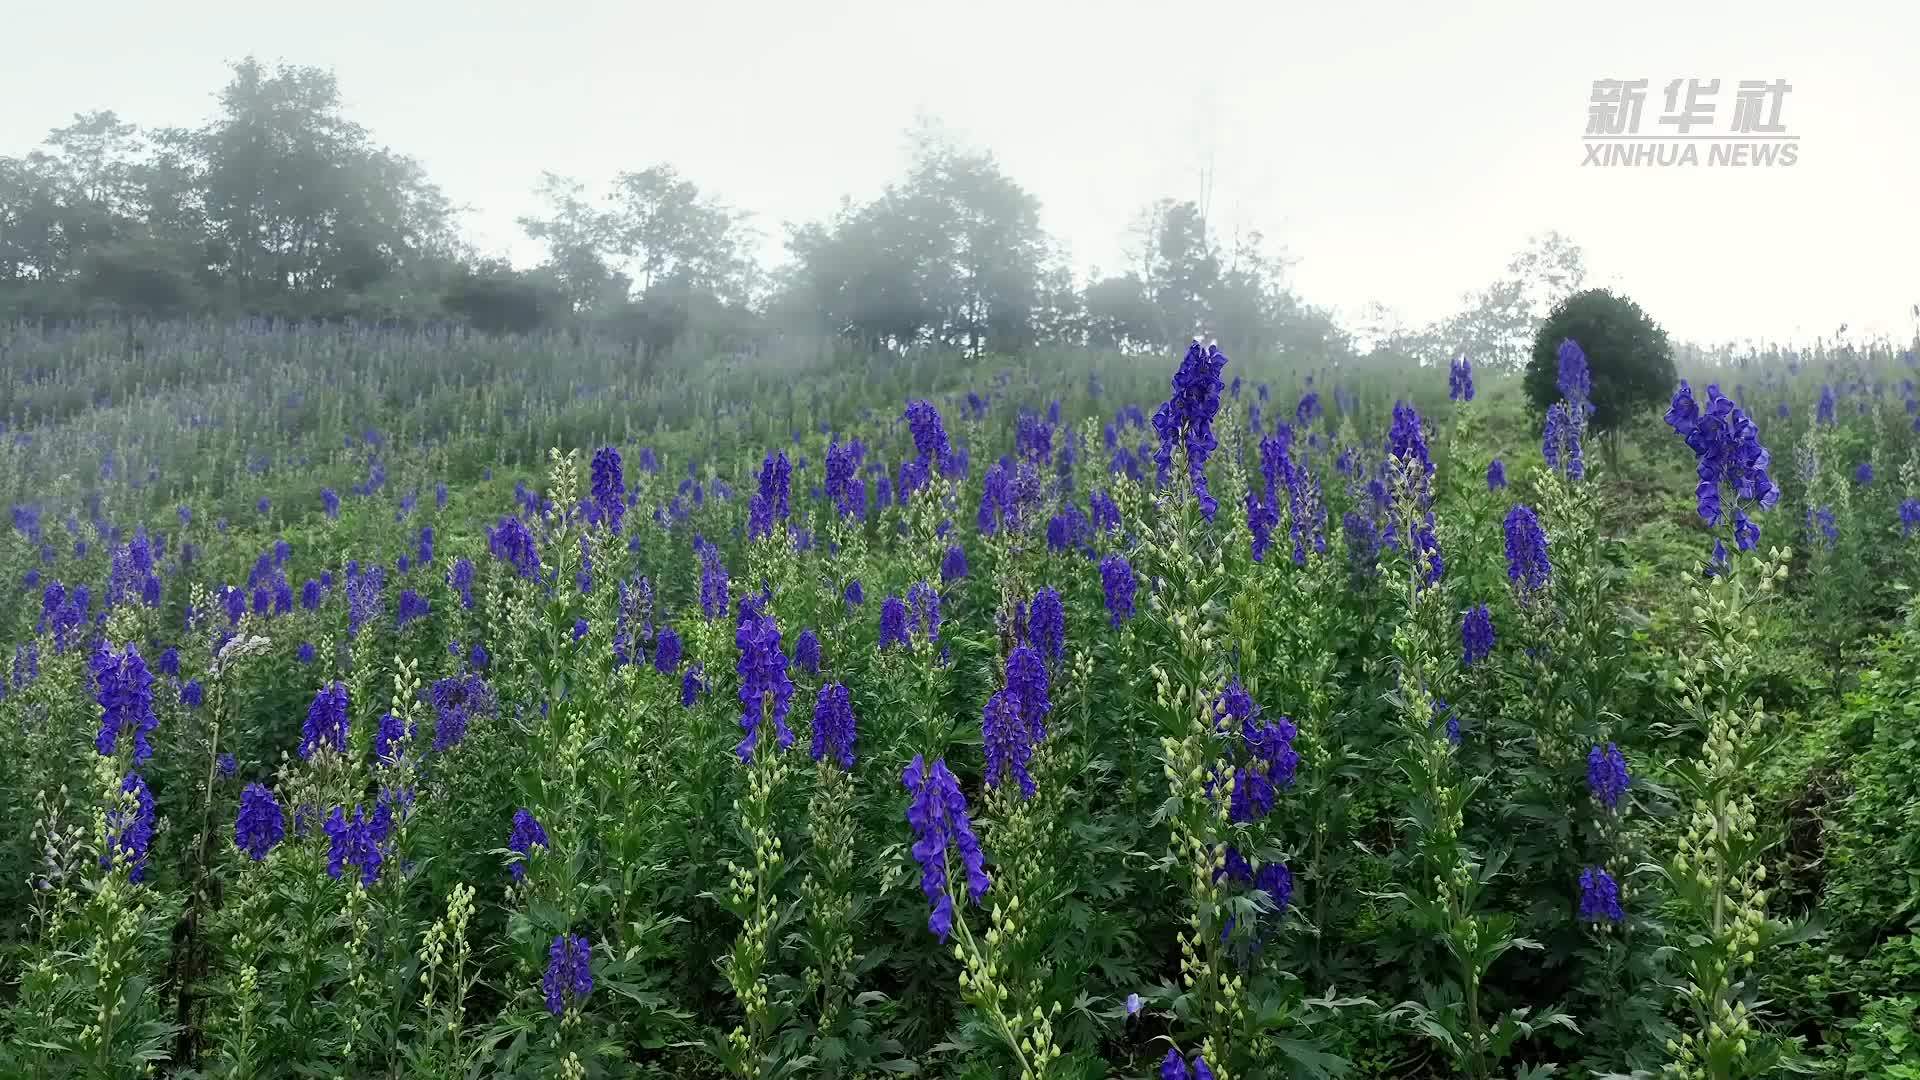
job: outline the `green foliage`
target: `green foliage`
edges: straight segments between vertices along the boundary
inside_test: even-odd
[[[1589,429],[1600,434],[1611,432],[1671,394],[1677,381],[1666,333],[1633,300],[1599,287],[1572,294],[1555,306],[1535,335],[1524,377],[1526,395],[1540,413],[1563,396],[1558,389],[1558,351],[1563,341],[1573,339],[1586,353],[1591,373],[1591,401],[1596,410],[1588,420]]]
[[[1920,634],[1889,614],[1916,562],[1894,510],[1920,480],[1910,420],[1861,394],[1823,443],[1828,466],[1875,454],[1884,478],[1865,489],[1782,470],[1786,506],[1832,503],[1842,541],[1834,551],[1689,587],[1706,558],[1686,457],[1664,426],[1626,430],[1622,488],[1577,483],[1538,467],[1517,379],[1485,374],[1474,404],[1446,407],[1427,372],[1370,367],[1314,379],[1327,413],[1290,443],[1319,488],[1297,511],[1281,483],[1275,544],[1256,562],[1246,501],[1266,494],[1251,405],[1289,417],[1309,372],[1236,357],[1208,471],[1220,509],[1208,522],[1185,485],[1164,491],[1109,464],[1151,435],[1122,410],[1166,397],[1166,364],[1062,349],[1013,365],[906,354],[774,356],[749,364],[662,348],[649,364],[604,339],[161,325],[1,331],[0,411],[25,437],[0,444],[0,502],[42,507],[41,547],[26,523],[0,532],[0,642],[39,645],[41,673],[0,698],[0,809],[21,826],[0,840],[0,942],[0,1075],[236,1077],[868,1076],[1151,1076],[1170,1046],[1241,1078],[1607,1075],[1668,1065],[1686,1031],[1721,1080],[1781,1062],[1836,1077],[1899,1076],[1914,1065],[1914,714]],[[124,758],[99,757],[86,649],[60,650],[39,621],[47,581],[101,585],[134,526],[168,536],[161,605],[119,604],[98,632],[148,654],[173,644],[207,701],[189,709],[172,677],[157,677],[152,873],[135,884],[97,859]],[[787,653],[802,626],[823,643],[820,674],[792,665],[794,750],[742,764],[734,615],[701,612],[694,533],[720,546],[739,596],[764,588]],[[1060,590],[1067,623],[1029,797],[985,783],[982,714],[1042,585]],[[951,939],[931,934],[899,776],[913,753],[944,754],[966,795],[992,882],[980,905],[959,896]],[[974,465],[865,517],[836,515],[813,493],[828,446],[857,432],[892,479],[913,453],[900,402],[934,399]],[[1110,495],[1122,521],[1057,550],[1043,526],[977,531],[986,465],[1058,399],[1048,514]],[[225,617],[221,597],[284,538],[290,579],[379,565],[388,578],[379,614],[351,637],[338,584],[317,609]],[[1408,465],[1384,462],[1378,435],[1396,396],[1427,404],[1441,579],[1415,586],[1404,530],[1425,520]],[[410,789],[377,881],[331,876],[324,813]],[[1268,814],[1233,809],[1259,736],[1220,721],[1232,679],[1298,752]],[[880,599],[937,577],[947,543],[963,546],[969,575],[942,583],[940,640],[876,650]],[[478,642],[499,707],[439,751],[431,684],[460,672]],[[701,676],[683,707],[680,674],[612,657],[643,578],[651,628],[675,627]],[[813,698],[829,680],[847,686],[859,726],[853,767],[803,761]],[[1522,594],[1509,581],[1500,524],[1515,502],[1537,508],[1551,542],[1552,582]],[[592,448],[620,446],[632,505],[618,537],[578,513]],[[353,688],[349,754],[297,755],[307,702],[333,678]],[[740,539],[763,456],[776,448],[794,461],[793,515],[762,540]],[[287,840],[257,864],[233,844],[239,790],[257,781],[286,807]],[[590,940],[594,989],[550,1012],[541,980],[553,939],[565,932]],[[550,579],[522,579],[489,552],[489,530],[516,511],[533,532]],[[1089,549],[1133,560],[1138,611],[1115,626]],[[1588,792],[1588,753],[1613,742],[1634,774],[1617,807]],[[1624,919],[1577,918],[1584,869],[1617,877]],[[1491,656],[1466,665],[1461,612],[1485,603],[1499,635]],[[384,715],[419,728],[392,760],[374,760],[373,734]],[[523,853],[506,847],[516,809],[541,821],[548,839]],[[1285,903],[1225,871],[1291,870]],[[403,587],[431,601],[429,617],[397,627],[391,603]],[[470,609],[446,578],[457,557],[479,564]],[[1808,388],[1771,379],[1742,397],[1805,402]],[[1853,587],[1872,595],[1840,621],[1821,597]],[[1795,539],[1795,510],[1766,515],[1767,544]],[[1396,545],[1371,558],[1367,530],[1393,530]],[[1511,486],[1489,491],[1485,466],[1498,456]],[[343,496],[338,519],[321,514],[321,487]],[[842,599],[849,577],[865,582],[864,608]],[[435,561],[413,561],[430,524]]]
[[[476,330],[492,334],[531,334],[558,322],[565,310],[565,299],[552,281],[533,275],[516,273],[503,266],[477,271],[464,271],[444,295],[442,302],[449,312],[461,318]]]
[[[1843,1045],[1845,1056],[1836,1074],[1849,1080],[1871,1078],[1878,1080],[1920,1080],[1920,994],[1909,993],[1896,997],[1872,1000],[1863,1007],[1860,1017],[1846,1029]]]
[[[1145,287],[1136,274],[1128,274],[1103,278],[1088,285],[1084,294],[1085,315],[1088,343],[1097,348],[1120,349],[1149,347],[1160,340],[1161,335],[1155,311],[1147,297]]]
[[[1833,938],[1858,946],[1907,929],[1920,914],[1920,795],[1920,773],[1913,765],[1920,757],[1920,627],[1911,616],[1899,632],[1884,643],[1833,721],[1827,757],[1813,768],[1816,775],[1832,770],[1831,794],[1822,814],[1825,886],[1822,910]]]
[[[376,145],[364,128],[345,119],[333,74],[311,67],[268,67],[250,57],[234,64],[214,119],[202,128],[142,131],[107,112],[81,115],[23,158],[0,160],[0,305],[34,317],[70,318],[85,313],[154,318],[217,310],[304,318],[407,314],[390,300],[369,314],[365,300],[405,280],[417,291],[436,265],[455,259],[451,206],[415,162]]]
[[[906,175],[870,203],[846,206],[830,223],[813,223],[794,230],[787,241],[793,260],[773,306],[803,320],[805,328],[879,347],[936,343],[972,351],[1016,352],[1032,343],[1035,310],[1041,303],[1042,269],[1051,245],[1039,222],[1039,200],[1006,175],[991,154],[959,149],[934,132],[921,131]]]
[[[933,128],[916,129],[908,169],[876,198],[788,231],[786,264],[770,275],[754,258],[758,238],[747,213],[723,204],[667,163],[617,172],[600,187],[544,172],[535,192],[542,208],[518,221],[545,256],[527,273],[475,252],[456,232],[457,211],[414,160],[385,148],[347,115],[332,71],[246,59],[233,64],[215,116],[201,127],[141,129],[106,111],[81,115],[20,158],[0,157],[0,317],[53,323],[208,316],[427,328],[455,321],[487,334],[533,334],[556,326],[607,338],[651,366],[673,349],[737,356],[801,342],[826,352],[850,342],[867,351],[931,346],[971,354],[1015,354],[1043,344],[1154,350],[1211,332],[1233,353],[1290,350],[1305,355],[1341,350],[1346,340],[1327,312],[1307,306],[1282,285],[1286,261],[1253,233],[1222,244],[1198,203],[1161,200],[1146,210],[1140,271],[1081,285],[1042,224],[1040,203],[988,153],[962,148]]]

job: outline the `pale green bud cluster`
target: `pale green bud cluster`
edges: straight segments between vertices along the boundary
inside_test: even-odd
[[[772,726],[762,723],[755,755],[747,765],[745,793],[732,803],[747,838],[752,858],[751,868],[728,861],[730,899],[742,918],[742,926],[725,966],[727,980],[745,1014],[746,1022],[729,1033],[730,1065],[744,1076],[758,1075],[758,1060],[772,1033],[772,1010],[765,970],[778,913],[777,882],[786,861],[783,840],[774,829],[773,802],[789,768],[785,756],[774,748]]]
[[[1757,856],[1762,845],[1753,784],[1766,717],[1761,701],[1742,699],[1760,632],[1752,602],[1767,598],[1786,573],[1786,554],[1777,549],[1750,560],[1756,581],[1751,594],[1744,587],[1742,559],[1708,583],[1693,582],[1693,618],[1707,640],[1701,655],[1682,661],[1676,681],[1683,708],[1695,718],[1703,734],[1699,759],[1690,775],[1694,794],[1665,870],[1668,881],[1698,927],[1689,946],[1678,953],[1687,976],[1677,991],[1694,1015],[1697,1029],[1668,1042],[1667,1077],[1722,1080],[1749,1075],[1748,1051],[1756,1029],[1743,992],[1745,974],[1769,939],[1767,871]]]
[[[953,946],[953,956],[963,967],[958,980],[964,998],[986,1014],[1015,1058],[1021,1080],[1039,1080],[1049,1075],[1062,1054],[1051,1023],[1062,1011],[1058,1000],[1045,1010],[1038,1004],[1016,1005],[1002,958],[1012,943],[1022,937],[1022,904],[1017,894],[1004,903],[995,902],[990,909],[989,928],[983,940],[975,940],[962,914],[956,912],[955,927],[959,935]],[[1027,989],[1028,1000],[1039,997],[1040,983],[1036,979]]]
[[[423,988],[422,1009],[431,1013],[435,1007],[443,970],[451,985],[456,985],[467,957],[466,929],[473,911],[474,889],[465,882],[455,886],[449,900],[447,913],[433,923],[424,935],[420,952],[421,970],[418,978]],[[456,1016],[464,1014],[464,1001],[454,1000],[445,1003],[446,1009]],[[457,1021],[450,1018],[448,1022],[450,1029]]]

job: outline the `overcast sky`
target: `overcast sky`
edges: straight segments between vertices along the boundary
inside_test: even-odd
[[[868,198],[905,166],[905,132],[920,114],[937,118],[966,144],[987,148],[1043,203],[1044,222],[1080,270],[1121,266],[1133,217],[1156,196],[1199,197],[1210,172],[1212,216],[1223,229],[1258,228],[1294,258],[1293,287],[1351,320],[1379,300],[1412,325],[1448,314],[1464,292],[1489,282],[1531,234],[1557,228],[1585,248],[1592,281],[1625,288],[1678,337],[1706,341],[1827,336],[1842,324],[1904,339],[1914,331],[1920,245],[1920,84],[1911,59],[1920,6],[1912,3],[1560,3],[1184,4],[1035,0],[660,3],[347,0],[314,4],[93,2],[20,4],[0,18],[14,42],[0,74],[0,153],[22,153],[76,111],[109,107],[141,125],[196,124],[209,114],[227,62],[247,55],[335,69],[351,115],[384,143],[416,157],[467,215],[468,235],[524,265],[540,257],[515,226],[542,168],[599,183],[616,171],[664,161],[728,203],[753,212],[775,255],[783,224],[828,216],[843,195]],[[1721,79],[1714,130],[1727,130],[1738,80],[1788,80],[1780,122],[1801,141],[1793,168],[1583,168],[1588,99],[1596,78],[1648,78],[1641,132],[1657,132],[1668,80]]]

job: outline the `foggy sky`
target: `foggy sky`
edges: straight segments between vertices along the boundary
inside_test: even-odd
[[[886,0],[841,3],[377,2],[150,4],[105,0],[91,4],[18,4],[0,16],[13,43],[0,70],[0,153],[22,154],[77,111],[110,107],[143,126],[202,123],[231,61],[247,55],[335,69],[352,118],[394,149],[415,156],[466,214],[463,231],[482,248],[530,266],[540,254],[515,225],[543,168],[600,185],[617,170],[668,161],[705,190],[755,215],[769,262],[781,255],[782,224],[829,216],[843,195],[869,198],[905,166],[905,132],[920,114],[936,117],[965,144],[987,148],[1043,203],[1043,221],[1079,268],[1124,269],[1131,220],[1154,197],[1199,198],[1210,173],[1212,216],[1223,234],[1255,227],[1294,258],[1291,285],[1352,324],[1371,300],[1387,303],[1411,326],[1454,311],[1461,293],[1489,282],[1530,233],[1558,228],[1586,249],[1591,283],[1624,287],[1679,339],[1813,338],[1841,325],[1906,339],[1920,295],[1916,76],[1904,54],[1920,34],[1920,4],[1596,3],[1193,4],[1183,20],[1166,4],[986,0],[942,5]],[[1789,80],[1782,121],[1801,141],[1793,168],[1583,169],[1582,137],[1593,79],[1648,78],[1642,132],[1655,132],[1670,78],[1721,79],[1717,126],[1726,126],[1739,79]]]

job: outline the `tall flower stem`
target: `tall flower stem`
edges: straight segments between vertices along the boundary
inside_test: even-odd
[[[734,804],[751,856],[751,868],[728,862],[731,903],[744,922],[725,966],[726,978],[744,1012],[745,1021],[727,1036],[729,1068],[741,1077],[758,1078],[768,1073],[767,1053],[775,1026],[766,973],[767,958],[774,942],[778,912],[777,886],[785,867],[783,844],[775,829],[774,803],[787,769],[784,756],[777,751],[772,720],[772,694],[763,699],[764,719],[756,728],[753,755],[747,766],[746,793]]]
[[[1756,674],[1754,663],[1759,632],[1752,608],[1776,596],[1775,583],[1785,577],[1788,555],[1776,548],[1763,558],[1737,559],[1713,579],[1690,579],[1702,651],[1683,665],[1681,710],[1703,737],[1700,759],[1672,766],[1692,804],[1677,849],[1663,871],[1678,908],[1698,930],[1677,953],[1685,980],[1680,987],[1681,1005],[1692,1014],[1695,1029],[1666,1044],[1671,1058],[1663,1075],[1690,1080],[1732,1080],[1769,1075],[1782,1055],[1777,1041],[1758,1036],[1751,1011],[1749,975],[1757,954],[1780,937],[1785,927],[1767,916],[1767,871],[1760,857],[1770,840],[1758,821],[1752,780],[1769,752],[1762,702],[1746,697]]]

